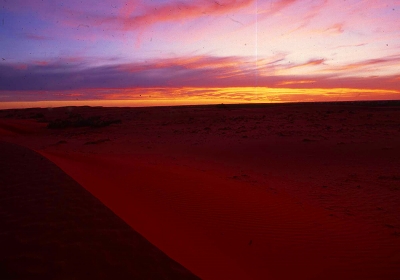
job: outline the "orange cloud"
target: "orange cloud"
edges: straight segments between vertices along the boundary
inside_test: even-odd
[[[315,83],[317,81],[313,80],[301,80],[297,81],[295,80],[293,81],[283,81],[276,84],[279,86],[290,85],[307,84]]]

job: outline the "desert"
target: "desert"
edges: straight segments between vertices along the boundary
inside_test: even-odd
[[[400,1],[320,0],[97,0],[75,1],[53,0],[4,1],[0,9],[0,279],[129,279],[330,280],[345,279],[400,280]]]
[[[400,272],[400,103],[396,101],[348,102],[177,106],[135,108],[119,107],[73,107],[0,110],[1,172],[1,199],[2,239],[1,270],[5,273],[40,273],[46,277],[71,277],[66,267],[81,267],[64,251],[55,247],[66,247],[87,264],[86,275],[95,275],[97,268],[105,275],[118,268],[120,278],[138,277],[142,279],[208,279],[399,279]],[[52,182],[51,188],[42,183],[29,184],[29,175]],[[35,270],[25,253],[29,251],[39,268]],[[9,241],[17,231],[22,236],[13,243]],[[47,246],[49,254],[39,252],[42,246]],[[54,222],[64,216],[65,223]],[[47,244],[45,236],[55,239]],[[72,241],[68,234],[81,241]],[[16,207],[16,201],[25,207]],[[93,241],[90,235],[100,237]],[[99,248],[100,255],[92,248]]]

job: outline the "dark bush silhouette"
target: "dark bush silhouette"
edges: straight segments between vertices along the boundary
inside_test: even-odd
[[[45,117],[44,114],[40,113],[35,113],[37,114],[32,114],[31,113],[30,118],[35,119],[41,119]]]
[[[52,129],[58,129],[73,128],[86,127],[97,128],[104,127],[108,126],[112,124],[119,124],[123,122],[119,119],[109,120],[111,119],[104,119],[98,116],[93,117],[85,118],[80,115],[71,115],[66,119],[57,119],[49,122],[47,126],[47,128]]]

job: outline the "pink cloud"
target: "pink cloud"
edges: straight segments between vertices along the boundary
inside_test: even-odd
[[[121,8],[119,8],[119,12],[120,16],[125,17],[123,18],[128,18],[133,14],[135,10],[137,10],[140,5],[141,2],[136,0],[131,0],[133,1],[126,1],[125,5],[124,6],[123,4]]]
[[[325,60],[326,59],[312,59],[304,63],[296,64],[286,67],[284,68],[289,69],[302,67],[315,66],[324,64]]]
[[[138,72],[147,70],[160,69],[175,67],[180,67],[184,69],[235,69],[245,64],[245,60],[235,57],[221,57],[199,56],[192,57],[182,57],[159,60],[157,60],[147,63],[138,63],[126,64],[119,66],[119,69],[129,72]]]
[[[344,32],[344,24],[342,23],[337,23],[335,24],[334,24],[323,30],[324,33],[330,33],[339,34]]]
[[[21,63],[13,65],[13,68],[19,70],[27,70],[28,68],[28,64],[24,64]]]
[[[192,57],[182,57],[167,59],[150,61],[146,63],[135,63],[119,65],[118,69],[123,72],[138,73],[157,71],[164,71],[172,68],[174,78],[170,77],[170,84],[183,85],[199,85],[203,82],[217,86],[256,86],[254,77],[258,77],[258,86],[308,87],[342,87],[340,86],[363,88],[378,88],[383,86],[379,81],[385,81],[389,88],[400,88],[394,84],[399,81],[399,76],[361,77],[341,78],[341,72],[348,73],[350,69],[360,69],[378,65],[393,65],[400,62],[400,57],[385,57],[332,67],[325,58],[311,59],[305,62],[288,64],[284,63],[284,58],[277,59],[274,56],[269,59],[261,59],[257,61],[252,61],[242,57],[223,57],[201,56],[196,56]],[[319,67],[319,73],[298,75],[291,74],[285,75],[285,70],[290,70],[304,67]],[[278,69],[280,74],[276,74]]]
[[[317,2],[315,5],[313,1],[307,8],[307,11],[302,14],[300,12],[299,19],[296,21],[300,22],[299,26],[291,31],[290,33],[296,32],[297,31],[308,26],[313,19],[317,17],[320,13],[326,6],[328,0],[324,0],[324,1]]]
[[[279,0],[281,1],[277,1],[273,4],[272,5],[270,10],[269,11],[270,15],[271,14],[278,12],[291,5],[298,1],[296,0]]]
[[[400,55],[393,55],[395,56],[381,57],[383,58],[370,59],[348,64],[342,65],[335,67],[330,67],[326,69],[327,71],[332,72],[338,72],[342,71],[346,72],[351,71],[358,71],[363,69],[366,70],[376,70],[377,67],[394,66],[399,65],[400,63]]]
[[[239,10],[248,6],[255,2],[252,0],[225,0],[215,1],[195,0],[197,1],[185,2],[172,2],[161,5],[153,6],[149,6],[142,11],[144,12],[132,16],[135,6],[121,10],[120,15],[104,17],[100,22],[109,24],[117,28],[121,28],[123,30],[135,30],[143,28],[162,22],[181,21],[194,19],[208,15],[220,15]]]
[[[129,1],[118,0],[114,1],[108,0],[99,2],[90,0],[84,1],[71,0],[67,2],[44,0],[45,1],[33,0],[23,5],[22,0],[16,0],[11,3],[7,2],[6,7],[7,10],[21,13],[28,12],[34,12],[36,16],[44,20],[52,22],[52,28],[48,31],[52,37],[59,35],[60,30],[63,29],[62,35],[66,38],[95,41],[100,39],[121,40],[126,41],[126,31],[136,31],[136,45],[140,45],[143,33],[150,27],[159,23],[180,23],[197,19],[208,16],[218,17],[218,16],[231,14],[248,7],[255,3],[255,0],[218,0],[166,1],[158,4],[154,4],[150,1],[137,0]],[[36,40],[46,38],[43,31],[31,37]],[[56,34],[52,34],[54,30],[58,30]]]
[[[202,55],[177,57],[164,59],[153,59],[146,62],[120,63],[121,61],[108,61],[108,63],[100,63],[94,59],[84,58],[78,56],[46,61],[35,61],[29,64],[0,64],[0,85],[5,90],[35,90],[39,89],[48,90],[78,89],[85,88],[119,88],[142,87],[253,87],[316,88],[346,88],[393,89],[400,90],[399,72],[393,75],[384,74],[372,76],[359,75],[357,74],[389,66],[393,67],[400,64],[400,56],[388,56],[338,65],[330,65],[331,61],[324,58],[311,59],[304,62],[288,64],[284,53],[257,60],[247,57],[240,57],[236,56],[222,57]],[[294,71],[290,70],[307,67],[306,71]]]
[[[353,44],[341,45],[331,48],[334,49],[346,48],[353,47],[359,47],[368,45],[368,43],[361,43],[357,44]]]
[[[258,9],[259,19],[262,19],[280,12],[286,8],[287,8],[293,5],[297,2],[300,2],[297,0],[279,0],[275,1],[268,1],[262,2],[258,4]]]
[[[35,61],[33,62],[35,65],[44,66],[49,65],[49,62],[47,61]]]

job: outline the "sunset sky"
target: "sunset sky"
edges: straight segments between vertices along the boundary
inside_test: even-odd
[[[222,0],[133,0],[129,1],[109,0],[98,1],[90,0],[0,0],[0,103],[19,102],[44,101],[73,101],[83,105],[91,100],[105,104],[151,105],[297,101],[339,100],[400,99],[400,0]]]

